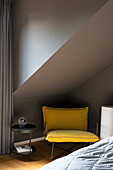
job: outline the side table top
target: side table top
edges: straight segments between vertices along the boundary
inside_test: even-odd
[[[27,124],[24,126],[26,127],[20,128],[18,124],[13,125],[11,126],[11,130],[15,132],[26,133],[30,133],[36,130],[37,126],[32,124]]]

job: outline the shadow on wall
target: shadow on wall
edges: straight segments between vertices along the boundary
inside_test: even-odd
[[[77,108],[84,107],[90,107],[89,103],[86,101],[78,97],[74,96],[70,98],[67,103],[67,106],[71,108],[74,107],[72,108],[79,107]]]
[[[103,105],[109,105],[113,106],[113,91],[109,92],[106,94],[106,97],[103,102]]]

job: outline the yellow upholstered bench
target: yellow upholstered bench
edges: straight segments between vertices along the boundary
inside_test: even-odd
[[[99,140],[98,136],[97,136],[94,134],[90,132],[78,130],[51,130],[53,131],[48,131],[46,138],[47,141],[52,142],[95,142]]]
[[[43,106],[43,114],[44,124],[45,132],[44,130],[45,139],[50,142],[53,142],[52,152],[51,157],[53,157],[54,142],[90,142],[95,142],[99,140],[99,137],[93,133],[87,131],[88,127],[88,107],[82,108],[54,108]]]

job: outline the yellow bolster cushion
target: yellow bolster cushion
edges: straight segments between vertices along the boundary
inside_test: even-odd
[[[43,106],[42,110],[43,110],[44,127],[45,129],[45,122],[47,122],[47,128],[48,132],[50,130],[62,130],[60,129],[64,130],[69,129],[69,130],[73,129],[74,130],[83,130],[87,131],[88,117],[88,107],[82,108],[54,108]]]
[[[54,131],[50,131],[47,133],[46,140],[50,142],[94,142],[99,141],[98,135],[97,137],[95,134],[94,134],[90,132],[77,130],[52,130]]]

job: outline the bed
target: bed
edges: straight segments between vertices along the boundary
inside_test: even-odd
[[[113,136],[104,139],[98,142],[87,147],[82,148],[68,155],[61,158],[55,160],[40,168],[40,170],[101,170],[113,170]]]

